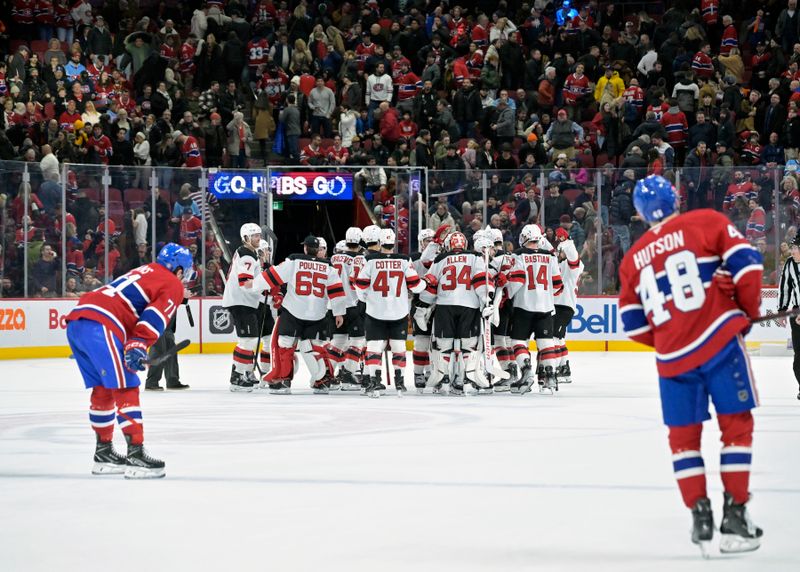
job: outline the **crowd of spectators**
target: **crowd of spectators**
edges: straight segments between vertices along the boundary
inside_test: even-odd
[[[534,1],[475,1],[460,6],[446,0],[275,1],[271,0],[3,0],[0,16],[0,160],[36,163],[36,175],[26,184],[12,169],[5,171],[0,205],[4,234],[0,256],[3,297],[20,292],[18,244],[28,240],[29,289],[38,295],[60,295],[61,280],[48,278],[64,243],[84,260],[68,262],[67,296],[148,259],[152,224],[159,238],[177,240],[205,252],[208,263],[200,275],[206,287],[221,291],[219,249],[210,230],[204,245],[196,179],[181,172],[159,173],[160,195],[155,213],[137,191],[148,188],[151,167],[255,167],[278,163],[350,167],[380,223],[395,226],[406,248],[412,248],[419,210],[425,225],[453,224],[469,235],[486,223],[502,229],[511,249],[524,223],[538,221],[549,235],[562,226],[576,242],[587,269],[584,291],[615,291],[618,260],[647,227],[632,208],[631,193],[637,179],[654,172],[674,180],[686,209],[710,207],[723,211],[760,248],[780,253],[793,234],[800,211],[797,161],[800,144],[800,18],[796,0],[679,0],[663,2]],[[70,169],[69,164],[109,166],[114,181],[113,232],[106,229],[98,197],[85,191],[99,188],[100,170]],[[427,167],[427,204],[421,204],[406,173],[396,167]],[[66,206],[58,201],[64,173],[72,173]],[[69,224],[61,230],[62,206]]]

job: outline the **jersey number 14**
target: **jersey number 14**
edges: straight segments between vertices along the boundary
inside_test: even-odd
[[[664,305],[671,299],[677,309],[683,312],[690,312],[701,308],[705,300],[705,291],[696,257],[689,251],[681,251],[669,256],[664,263],[664,271],[656,274],[651,264],[641,269],[639,285],[639,294],[645,314],[650,315],[654,326],[658,326],[671,319],[671,313]]]

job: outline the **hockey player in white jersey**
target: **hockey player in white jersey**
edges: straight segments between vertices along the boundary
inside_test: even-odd
[[[520,369],[520,379],[511,384],[511,392],[523,394],[530,391],[535,376],[528,345],[531,338],[535,337],[538,353],[538,360],[544,371],[543,389],[557,389],[555,370],[558,363],[554,339],[554,298],[563,288],[558,262],[537,224],[523,226],[519,239],[521,248],[514,253],[515,264],[508,275],[507,289],[513,302],[513,318],[510,334],[516,362]]]
[[[325,354],[314,350],[312,341],[318,338],[325,325],[325,317],[329,300],[331,301],[336,325],[341,325],[345,311],[344,289],[336,271],[327,259],[317,259],[319,243],[316,237],[309,236],[303,241],[304,254],[291,256],[277,266],[272,266],[253,279],[253,288],[259,291],[266,290],[275,291],[285,284],[286,290],[278,316],[276,328],[277,340],[273,339],[272,350],[273,360],[272,369],[267,377],[271,393],[290,393],[295,349],[310,371],[312,387],[316,393],[327,393],[332,370]]]
[[[494,228],[488,228],[485,233],[490,239],[494,246],[495,253],[490,263],[490,268],[495,278],[495,289],[494,302],[499,308],[499,322],[493,329],[493,345],[495,354],[502,369],[509,373],[509,379],[494,381],[494,391],[501,392],[508,391],[510,384],[517,379],[517,366],[514,358],[510,335],[510,327],[513,309],[505,286],[508,273],[515,264],[513,255],[504,253],[504,242],[502,230]]]
[[[465,364],[464,379],[477,387],[488,387],[488,382],[477,373],[480,357],[476,351],[480,329],[481,311],[490,282],[483,257],[475,252],[467,250],[468,243],[464,233],[454,232],[447,236],[444,242],[445,251],[437,257],[425,277],[427,288],[420,296],[421,301],[429,304],[436,303],[436,315],[432,329],[437,349],[437,358],[432,365],[436,369],[427,382],[438,392],[443,392],[443,386],[449,384],[451,395],[464,395],[463,383],[454,379],[451,385],[449,376],[450,364],[456,340],[460,340],[463,363]]]
[[[354,278],[358,273],[364,262],[364,257],[359,253],[362,236],[362,231],[357,227],[351,227],[346,232],[346,239],[341,242],[343,250],[331,257],[331,262],[341,278],[344,289],[346,311],[344,323],[334,331],[332,345],[343,357],[343,363],[335,377],[335,382],[340,385],[343,391],[358,391],[362,386],[354,375],[359,371],[366,342],[364,332],[364,313],[359,309]]]
[[[426,311],[422,325],[416,319],[412,321],[413,344],[412,356],[415,387],[419,390],[424,389],[426,385],[426,376],[430,368],[430,355],[431,337],[430,328],[432,311]],[[418,235],[419,250],[409,255],[415,270],[421,277],[426,274],[432,263],[438,250],[432,256],[423,258],[423,254],[428,254],[432,249],[428,247],[434,244],[434,231],[430,229],[422,229]],[[418,296],[414,296],[412,303],[412,315],[416,315],[416,311],[420,306]]]
[[[255,349],[259,352],[258,366],[262,376],[262,380],[258,387],[266,387],[263,377],[269,372],[271,365],[271,343],[272,333],[274,326],[274,318],[271,305],[274,297],[283,298],[279,291],[271,292],[261,292],[261,294],[258,310],[258,317],[260,328],[260,348]],[[262,239],[257,250],[259,263],[261,264],[261,271],[268,269],[271,264],[271,247],[268,241]]]
[[[425,289],[425,283],[416,272],[408,256],[393,253],[396,239],[395,234],[391,229],[383,229],[380,233],[380,252],[372,252],[366,256],[364,266],[359,273],[356,283],[359,299],[365,302],[365,312],[366,354],[365,363],[370,382],[365,393],[372,397],[378,397],[387,389],[382,380],[382,355],[388,343],[391,352],[396,390],[400,393],[406,392],[404,380],[406,365],[406,342],[408,326],[409,298],[410,292],[418,293]]]
[[[232,258],[223,296],[222,304],[229,312],[233,320],[237,337],[237,344],[233,352],[233,362],[230,380],[230,390],[250,392],[258,381],[253,374],[260,327],[258,308],[264,298],[262,289],[256,290],[251,287],[254,277],[261,272],[261,263],[257,252],[261,242],[261,229],[257,224],[248,223],[241,226],[240,233],[242,244],[235,252]]]
[[[584,265],[580,258],[574,243],[565,229],[559,227],[556,231],[556,239],[559,264],[563,285],[561,293],[555,296],[555,312],[554,323],[555,341],[559,362],[555,371],[558,383],[572,383],[571,372],[565,340],[567,329],[576,309],[579,279],[584,269]]]

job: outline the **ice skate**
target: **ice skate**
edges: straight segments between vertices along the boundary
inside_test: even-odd
[[[92,471],[93,475],[117,474],[121,474],[125,473],[127,462],[125,456],[119,454],[114,448],[112,442],[101,442],[98,438],[94,455],[94,463]]]
[[[572,383],[571,375],[571,371],[569,361],[567,360],[564,365],[560,366],[559,367],[556,373],[557,379],[558,384],[568,384]]]
[[[253,385],[245,376],[233,369],[231,374],[230,383],[230,392],[253,392]]]
[[[509,363],[506,370],[509,375],[508,379],[501,379],[493,380],[493,388],[494,392],[508,392],[510,389],[510,385],[517,380],[518,372],[517,365],[514,363]]]
[[[520,373],[520,379],[510,384],[510,391],[514,394],[524,394],[530,392],[533,381],[533,376],[532,367],[529,360],[526,359]]]
[[[366,390],[366,396],[373,398],[377,398],[385,393],[386,387],[381,381],[381,376],[380,372],[376,372],[375,376],[371,377],[369,384]]]
[[[754,551],[760,547],[760,539],[764,532],[751,521],[746,508],[746,503],[735,504],[732,496],[728,493],[724,493],[724,513],[720,529],[722,537],[719,550],[723,553],[737,553]]]
[[[407,393],[407,389],[405,385],[403,373],[402,371],[396,371],[394,380],[395,384],[396,391],[398,396],[402,396]]]
[[[454,377],[453,381],[450,386],[449,395],[453,396],[462,397],[465,395],[464,390],[464,386],[458,377]]]
[[[291,394],[291,380],[287,379],[283,380],[274,380],[268,383],[269,392],[270,394],[283,395]]]
[[[427,384],[424,373],[414,373],[414,383],[416,390],[418,394],[422,395]]]
[[[361,385],[355,377],[353,373],[343,367],[341,368],[336,377],[338,383],[342,391],[357,391],[361,389]]]
[[[706,497],[699,499],[692,510],[693,524],[691,540],[698,545],[704,558],[709,558],[709,552],[710,542],[713,538],[714,524],[710,500]]]
[[[441,379],[441,381],[436,384],[433,389],[433,394],[445,395],[448,393],[448,389],[450,385],[450,380],[448,375],[444,375]]]
[[[250,383],[252,387],[256,387],[260,383],[253,370],[248,370],[245,374],[244,376],[248,383]]]
[[[550,395],[554,394],[554,391],[558,391],[558,383],[556,375],[553,370],[552,366],[548,366],[544,368],[544,374],[543,383],[540,382],[540,393],[549,393]]]
[[[327,374],[320,379],[316,381],[312,385],[312,389],[314,394],[328,394],[330,390],[329,387],[329,383],[330,379]]]
[[[126,467],[124,473],[125,479],[136,479],[161,478],[165,476],[165,463],[150,456],[145,450],[143,444],[135,445],[131,444],[130,436],[126,435],[128,446],[126,462]]]

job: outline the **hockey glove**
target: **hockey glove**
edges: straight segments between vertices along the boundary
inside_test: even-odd
[[[494,279],[495,287],[499,289],[506,285],[508,281],[507,275],[503,273],[497,273]]]
[[[273,291],[270,294],[272,298],[272,305],[275,310],[279,310],[282,306],[284,295],[277,289]]]
[[[125,368],[132,372],[143,371],[146,369],[147,352],[147,346],[142,339],[134,338],[127,341],[124,347]]]
[[[578,253],[573,240],[569,239],[558,244],[558,250],[564,253],[568,261],[574,261],[579,258]]]
[[[435,232],[434,239],[433,237],[433,242],[439,245],[443,244],[444,239],[447,235],[450,228],[450,226],[446,223],[439,226]]]
[[[423,278],[427,284],[427,290],[430,292],[435,293],[438,287],[438,279],[434,275],[430,274],[426,274]]]
[[[427,331],[430,317],[432,310],[431,306],[418,306],[414,313],[414,319],[416,323],[420,330]]]
[[[731,273],[722,267],[718,267],[714,273],[711,281],[717,286],[725,297],[729,298],[733,298],[736,290]]]

